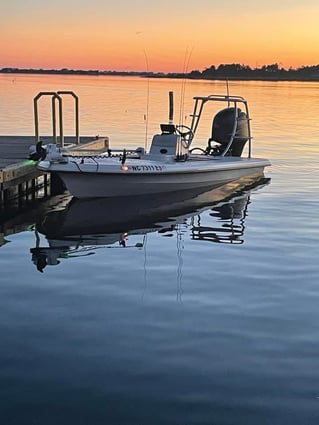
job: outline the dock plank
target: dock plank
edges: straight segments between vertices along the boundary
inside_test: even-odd
[[[0,136],[0,170],[2,170],[6,167],[22,161],[28,159],[30,146],[34,143],[34,136]]]

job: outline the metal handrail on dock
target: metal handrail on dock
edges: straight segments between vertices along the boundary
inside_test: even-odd
[[[64,147],[64,140],[63,117],[63,103],[61,95],[67,94],[72,96],[75,101],[75,132],[76,144],[80,144],[79,127],[79,100],[77,95],[72,91],[58,91],[56,92],[47,91],[43,92],[39,92],[33,99],[34,105],[34,113],[35,135],[35,143],[38,143],[40,140],[39,125],[38,102],[42,96],[50,96],[52,104],[52,120],[53,142],[59,146]],[[57,133],[56,110],[56,100],[59,104],[59,143],[58,142]]]

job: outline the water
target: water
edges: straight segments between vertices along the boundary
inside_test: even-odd
[[[227,187],[196,199],[177,200],[175,213],[163,211],[156,200],[137,199],[113,207],[70,201],[67,195],[52,199],[17,217],[12,217],[2,224],[4,232],[0,254],[1,273],[0,290],[0,401],[1,423],[6,425],[55,424],[181,424],[218,425],[283,424],[310,425],[319,423],[319,368],[318,203],[319,199],[318,140],[319,86],[315,83],[297,83],[231,82],[231,93],[244,96],[249,100],[254,138],[254,155],[269,157],[272,163],[261,186]],[[33,135],[32,99],[41,90],[72,90],[80,96],[81,134],[109,135],[113,146],[126,146],[129,133],[131,146],[146,143],[145,138],[158,131],[158,120],[167,121],[167,91],[175,91],[175,119],[188,115],[193,95],[226,92],[223,82],[186,82],[185,104],[180,106],[182,81],[105,77],[25,76],[0,76],[0,128],[2,134]],[[42,130],[45,135],[50,131],[50,122],[45,113],[50,108],[43,102]],[[66,125],[72,134],[72,108],[72,104],[66,110]],[[130,221],[131,210],[140,212],[139,220]],[[202,130],[204,146],[209,126]],[[152,216],[143,216],[143,210],[152,211]]]

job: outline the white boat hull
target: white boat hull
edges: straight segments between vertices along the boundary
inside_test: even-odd
[[[158,194],[213,187],[222,184],[250,175],[262,175],[265,166],[269,166],[269,161],[264,159],[230,158],[219,160],[196,161],[197,160],[171,164],[159,165],[155,162],[151,165],[144,165],[137,169],[130,166],[128,161],[128,170],[123,170],[117,165],[116,172],[113,165],[99,165],[99,170],[88,165],[86,168],[82,163],[80,167],[70,164],[50,164],[47,171],[57,173],[71,194],[77,198],[111,197]]]

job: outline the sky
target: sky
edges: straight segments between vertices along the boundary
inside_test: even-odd
[[[211,0],[52,0],[2,0],[0,8],[0,68],[8,67],[54,69],[67,69],[167,72],[189,72],[193,70],[202,71],[212,65],[239,63],[253,68],[276,63],[286,69],[319,64],[319,0]]]

